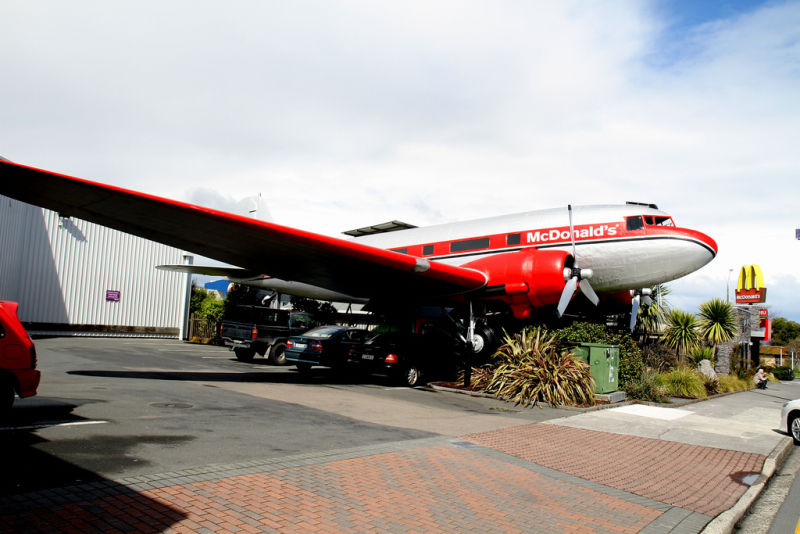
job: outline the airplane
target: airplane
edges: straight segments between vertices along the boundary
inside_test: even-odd
[[[336,301],[368,303],[372,309],[409,309],[426,305],[450,307],[465,326],[462,338],[475,354],[483,350],[508,321],[526,321],[537,317],[563,316],[572,302],[577,310],[581,299],[612,313],[628,308],[634,325],[639,305],[648,301],[649,287],[682,277],[709,263],[718,254],[715,240],[696,230],[676,226],[671,216],[653,204],[634,203],[556,208],[418,228],[396,221],[346,232],[347,239],[328,236],[39,169],[0,159],[0,194],[57,212],[63,217],[76,217],[224,262],[235,267],[187,268],[194,272],[223,275],[238,281],[295,295]],[[164,266],[172,270],[188,269],[183,266]],[[581,292],[586,299],[574,298]]]

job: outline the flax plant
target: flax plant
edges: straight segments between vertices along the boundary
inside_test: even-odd
[[[493,356],[497,365],[485,391],[513,400],[516,404],[533,405],[543,401],[553,405],[594,405],[594,384],[588,364],[576,359],[571,353],[559,351],[553,335],[548,335],[544,328],[528,328],[513,336],[505,334],[504,343]]]

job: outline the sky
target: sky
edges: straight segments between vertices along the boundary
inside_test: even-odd
[[[4,2],[0,36],[0,154],[12,161],[184,201],[228,210],[244,197],[260,194],[275,222],[327,234],[396,219],[420,226],[574,204],[650,202],[672,215],[677,224],[705,232],[719,243],[719,256],[704,268],[671,284],[670,305],[688,311],[735,288],[740,266],[758,263],[764,269],[770,313],[800,322],[800,241],[794,239],[800,212],[800,1],[471,1],[230,1],[75,1]]]

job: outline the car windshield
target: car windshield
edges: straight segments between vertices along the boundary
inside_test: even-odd
[[[334,326],[324,326],[315,328],[303,334],[304,337],[321,338],[325,338],[330,337],[342,331],[342,327]]]

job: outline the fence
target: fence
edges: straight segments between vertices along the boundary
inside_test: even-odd
[[[194,314],[192,314],[189,321],[188,340],[202,340],[205,342],[210,342],[218,336],[219,331],[217,322],[209,324],[204,318],[199,318]]]

